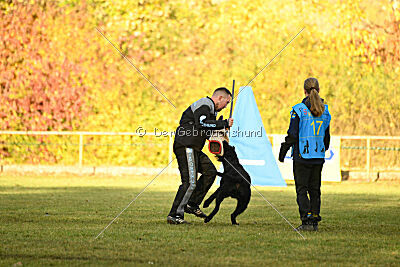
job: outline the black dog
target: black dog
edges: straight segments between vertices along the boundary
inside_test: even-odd
[[[219,161],[223,162],[224,173],[217,173],[221,178],[220,186],[204,203],[203,207],[207,208],[215,198],[216,202],[216,205],[213,211],[205,219],[205,223],[209,222],[215,215],[219,211],[220,205],[224,198],[231,197],[237,199],[237,206],[235,210],[231,215],[231,220],[232,224],[237,225],[236,217],[246,209],[250,200],[251,195],[251,191],[250,187],[251,179],[249,175],[240,163],[234,147],[229,145],[227,141],[223,141],[224,152],[223,156],[217,156]]]

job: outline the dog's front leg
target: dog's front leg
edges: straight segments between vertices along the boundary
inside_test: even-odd
[[[218,211],[219,211],[220,205],[222,202],[224,198],[225,197],[221,195],[223,194],[218,194],[218,196],[216,198],[216,205],[213,211],[205,218],[204,222],[207,223],[213,218]]]
[[[204,208],[208,208],[209,206],[215,198],[216,198],[220,191],[220,187],[204,202],[203,207]]]

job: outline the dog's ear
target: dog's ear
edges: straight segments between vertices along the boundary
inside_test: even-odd
[[[229,130],[225,129],[224,135],[224,139],[229,143]]]
[[[233,150],[234,152],[234,147],[230,145],[229,144],[225,139],[223,142],[224,151],[226,151],[223,153],[231,154],[232,152]]]
[[[231,145],[229,145],[230,149],[235,152],[236,152],[235,149],[235,147]]]

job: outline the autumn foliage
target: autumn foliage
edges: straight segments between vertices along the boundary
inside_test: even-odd
[[[354,26],[354,32],[351,44],[356,48],[352,51],[354,56],[359,58],[361,62],[366,63],[374,67],[386,64],[390,72],[394,66],[397,70],[400,66],[400,3],[397,1],[391,1],[390,4],[384,5],[386,18],[380,23],[366,19],[368,18],[363,19],[359,25]]]
[[[302,82],[308,77],[313,76],[319,78],[322,96],[329,105],[333,117],[331,131],[337,135],[398,135],[400,128],[400,83],[398,77],[400,70],[400,18],[398,1],[347,0],[343,1],[311,0],[289,2],[273,0],[267,1],[250,0],[174,1],[149,0],[131,1],[4,1],[0,3],[0,130],[41,130],[134,131],[140,126],[149,130],[155,129],[173,131],[177,125],[182,111],[195,100],[211,93],[213,89],[222,86],[230,87],[233,78],[239,87],[246,85],[259,71],[302,27],[306,28],[291,45],[251,84],[260,110],[264,125],[268,133],[284,133],[287,128],[290,108],[303,97]],[[93,160],[106,157],[106,163],[131,164],[143,161],[154,162],[157,157],[166,155],[165,149],[157,149],[161,140],[153,140],[154,148],[146,149],[147,156],[137,156],[144,151],[131,140],[99,140],[93,137],[87,140],[89,153]],[[39,146],[32,151],[9,145],[3,147],[2,152],[8,158],[22,158],[31,161],[45,160],[60,161],[68,155],[60,146],[51,147]],[[96,28],[106,35],[157,87],[177,108],[175,108],[128,64]],[[132,145],[112,150],[105,146],[94,146],[96,142],[114,143],[127,142]],[[40,139],[18,140],[19,143],[60,143],[60,140]],[[70,140],[76,154],[77,140]],[[7,139],[3,143],[17,142]]]
[[[88,87],[83,84],[80,65],[66,57],[60,56],[59,51],[54,51],[51,37],[47,31],[49,20],[58,15],[56,7],[50,4],[45,7],[38,5],[26,5],[18,4],[8,12],[2,11],[0,23],[1,32],[0,55],[0,82],[1,86],[0,107],[0,129],[5,130],[71,130],[79,128],[89,109],[85,96]]]

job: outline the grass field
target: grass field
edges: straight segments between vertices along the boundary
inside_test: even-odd
[[[229,214],[234,210],[235,200],[229,199],[224,201],[220,211],[209,224],[205,224],[199,219],[190,214],[185,217],[192,225],[167,225],[166,217],[178,186],[178,177],[164,175],[157,178],[102,236],[94,240],[97,235],[146,185],[154,177],[50,176],[8,176],[4,174],[0,176],[0,241],[0,266],[37,265],[187,265],[202,266],[220,265],[224,266],[283,265],[400,265],[400,183],[364,183],[344,182],[340,184],[324,184],[322,188],[322,206],[320,232],[304,233],[305,241],[254,191],[249,207],[238,219],[240,226],[231,226]],[[294,186],[290,185],[286,188],[258,187],[264,196],[276,206],[296,227],[299,223]],[[210,191],[215,191],[215,185]]]

